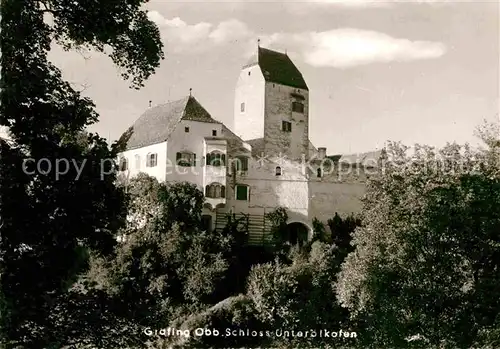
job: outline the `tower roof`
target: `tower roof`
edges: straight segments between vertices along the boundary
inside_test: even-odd
[[[257,54],[253,55],[244,67],[247,67],[255,65],[259,65],[266,81],[303,89],[308,90],[307,85],[300,71],[286,54],[268,49],[259,46]]]
[[[203,106],[191,95],[182,99],[163,104],[150,108],[143,113],[126,133],[130,133],[130,138],[128,139],[126,149],[128,150],[142,147],[166,141],[174,130],[181,120],[189,120],[210,123],[220,123],[212,118]]]

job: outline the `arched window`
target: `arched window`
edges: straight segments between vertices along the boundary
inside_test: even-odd
[[[189,167],[196,166],[196,154],[195,154],[191,152],[185,151],[183,152],[177,152],[176,157],[176,161],[177,165],[185,167]]]
[[[128,169],[128,162],[126,158],[122,157],[120,160],[119,166],[119,170],[122,171],[127,171]]]
[[[149,153],[148,155],[147,153],[147,158],[146,167],[153,167],[157,166],[157,154],[155,153]]]
[[[239,172],[243,172],[248,171],[248,157],[244,156],[239,156],[234,159],[235,166],[235,170]]]
[[[135,165],[136,169],[140,169],[141,165],[141,159],[139,154],[136,154],[135,157]]]
[[[317,177],[320,178],[322,177],[322,170],[323,169],[319,168],[317,170]]]
[[[213,152],[206,154],[206,165],[209,166],[217,166],[215,167],[225,166],[226,159],[224,154],[218,151],[213,151]]]
[[[205,189],[205,196],[209,198],[225,198],[225,186],[219,183],[213,183],[211,184],[206,186]]]
[[[277,166],[275,170],[275,175],[277,176],[281,176],[282,174],[282,170],[280,166]]]

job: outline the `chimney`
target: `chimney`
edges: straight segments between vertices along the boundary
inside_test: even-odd
[[[325,159],[326,155],[326,147],[321,147],[319,148],[318,149],[318,159],[322,160]]]

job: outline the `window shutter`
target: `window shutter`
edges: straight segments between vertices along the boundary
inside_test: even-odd
[[[205,188],[205,196],[208,197],[209,197],[209,190],[210,186],[208,184]]]
[[[223,154],[221,155],[222,163],[222,164],[220,165],[225,166],[226,161],[225,160],[225,154]]]
[[[177,152],[176,157],[176,162],[178,163],[181,158],[181,153],[179,152]]]
[[[196,166],[196,154],[193,154],[193,166]]]
[[[211,158],[211,154],[209,153],[207,153],[206,156],[206,165],[210,165]]]
[[[225,186],[221,186],[221,198],[225,198]]]
[[[249,201],[250,201],[250,186],[245,187],[247,188],[247,196],[246,200]]]

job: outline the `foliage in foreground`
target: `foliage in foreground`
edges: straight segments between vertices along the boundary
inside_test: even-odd
[[[382,173],[370,182],[363,209],[364,226],[355,231],[354,238],[355,251],[348,256],[339,278],[338,298],[350,311],[354,318],[365,324],[364,346],[369,347],[410,347],[469,348],[474,345],[492,345],[497,332],[500,309],[500,212],[500,183],[497,144],[479,152],[453,144],[438,152],[431,147],[417,147],[415,154],[410,158],[405,154],[406,148],[396,144],[387,151],[388,160]]]

